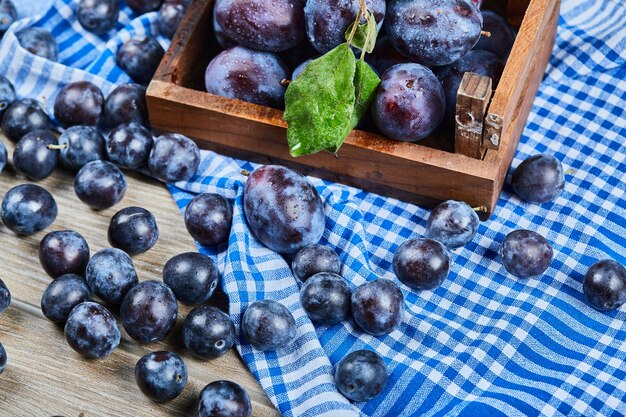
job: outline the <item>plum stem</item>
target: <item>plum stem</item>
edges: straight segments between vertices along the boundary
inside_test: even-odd
[[[491,37],[491,32],[487,31],[481,31],[481,36],[487,37]]]
[[[351,32],[347,40],[347,47],[350,48],[353,39],[356,33],[356,31],[360,22],[360,19],[362,15],[362,8],[360,7],[357,13],[356,19],[351,31]]]
[[[564,172],[565,175],[571,175],[575,173],[577,171],[573,169],[570,169]]]
[[[248,177],[250,176],[251,172],[247,170],[243,169],[242,169],[240,173],[245,176]]]
[[[293,80],[284,79],[282,80],[281,81],[281,85],[285,86],[285,87],[289,85],[292,81]]]
[[[347,45],[349,49],[353,39],[356,33],[358,26],[360,23],[361,17],[369,18],[369,14],[365,0],[360,0],[360,6],[353,26],[349,36],[347,40]]]
[[[484,213],[488,212],[488,208],[485,206],[480,206],[472,208],[473,211],[478,212],[484,212]]]
[[[62,150],[67,148],[68,146],[68,144],[66,143],[59,145],[52,145],[54,144],[47,145],[47,148],[51,150]]]

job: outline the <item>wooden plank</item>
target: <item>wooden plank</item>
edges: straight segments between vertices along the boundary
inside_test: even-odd
[[[180,328],[182,320],[191,308],[180,305],[178,326],[164,342],[147,345],[138,345],[122,330],[122,344],[112,355],[102,360],[86,360],[79,356],[66,344],[61,327],[56,326],[42,315],[40,308],[40,297],[50,281],[38,262],[38,245],[47,230],[28,237],[19,237],[0,225],[0,246],[3,254],[0,276],[10,289],[13,299],[11,306],[0,317],[0,339],[8,353],[8,366],[0,378],[0,415],[15,417],[48,417],[52,415],[79,416],[131,416],[135,417],[182,416],[194,415],[195,404],[200,391],[210,381],[227,378],[244,386],[253,401],[253,416],[266,417],[279,415],[234,350],[213,361],[202,361],[195,359],[186,351],[181,341]],[[109,219],[119,209],[133,205],[144,207],[155,215],[160,231],[160,240],[149,252],[133,257],[140,280],[161,280],[162,267],[167,260],[178,253],[197,250],[184,226],[182,216],[166,188],[161,184],[137,174],[128,174],[128,190],[122,202],[113,208],[99,212],[90,210],[75,197],[73,190],[73,177],[71,173],[58,170],[49,178],[39,183],[53,194],[59,207],[58,218],[48,231],[70,229],[78,231],[88,240],[92,253],[107,246],[107,230]],[[170,403],[159,405],[148,400],[137,388],[134,379],[134,365],[141,356],[154,350],[171,350],[184,358],[189,370],[189,383],[182,395]],[[0,196],[15,185],[28,181],[17,178],[9,167],[1,176]],[[213,297],[212,303],[224,308],[227,302],[226,295],[222,292]]]
[[[149,104],[153,126],[158,129],[176,131],[195,138],[200,146],[222,153],[248,159],[260,163],[278,163],[290,166],[304,173],[351,185],[423,205],[432,206],[437,202],[449,198],[455,198],[476,206],[488,206],[491,196],[493,170],[478,160],[410,143],[394,141],[366,132],[356,130],[351,133],[337,155],[325,152],[296,158],[290,157],[285,135],[285,124],[280,111],[218,96],[154,80],[150,85]]]
[[[492,82],[491,78],[468,72],[469,73],[465,73],[458,90],[457,97],[455,123],[455,152],[476,159],[482,159],[486,149],[483,143],[483,122],[488,104],[492,93]]]

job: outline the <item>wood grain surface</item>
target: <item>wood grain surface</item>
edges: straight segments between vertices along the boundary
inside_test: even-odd
[[[109,246],[106,237],[110,217],[121,208],[134,205],[146,208],[156,216],[161,238],[149,252],[133,257],[140,280],[161,280],[163,264],[175,254],[197,250],[191,238],[186,232],[181,214],[164,185],[137,174],[128,174],[128,190],[122,202],[110,209],[98,212],[91,210],[77,199],[73,192],[73,174],[59,169],[51,177],[39,183],[54,195],[60,212],[53,225],[47,230],[28,237],[19,237],[0,224],[0,276],[12,292],[12,304],[0,317],[0,339],[7,351],[9,365],[0,377],[0,416],[13,417],[65,416],[96,417],[112,416],[119,417],[195,416],[196,401],[203,387],[214,380],[227,379],[242,384],[253,402],[253,416],[266,417],[279,415],[234,350],[213,361],[199,361],[185,351],[180,333],[182,320],[191,308],[179,304],[178,326],[165,341],[148,345],[138,345],[122,330],[122,341],[118,349],[106,359],[90,360],[82,358],[67,345],[61,328],[45,318],[40,309],[41,295],[51,280],[41,268],[38,258],[39,242],[48,231],[72,229],[80,233],[87,239],[92,253]],[[189,383],[181,396],[168,404],[156,404],[144,397],[134,382],[134,365],[140,357],[155,350],[170,350],[182,356],[188,367]],[[0,197],[14,186],[29,181],[19,177],[8,167],[0,176]],[[222,308],[226,307],[227,297],[222,293],[216,295],[212,302]],[[4,142],[12,153],[11,143],[2,136]]]
[[[462,154],[477,159],[482,159],[484,155],[486,148],[483,144],[483,123],[486,110],[492,94],[492,82],[491,78],[470,72],[466,72],[463,77],[457,94],[455,124],[455,153]]]

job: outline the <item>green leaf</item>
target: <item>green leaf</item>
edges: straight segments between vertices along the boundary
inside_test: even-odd
[[[291,82],[285,94],[286,109],[284,113],[284,118],[288,124],[287,137],[291,156],[297,156],[314,153],[327,149],[337,149],[350,131],[356,102],[354,79],[357,65],[352,51],[345,42],[309,64],[301,75]]]
[[[378,32],[377,25],[373,13],[368,10],[368,20],[364,23],[359,23],[352,39],[350,39],[355,23],[351,24],[345,33],[346,39],[354,46],[368,53],[372,53],[374,49]]]
[[[355,105],[350,124],[345,133],[344,140],[341,141],[336,148],[328,148],[329,151],[336,153],[341,145],[352,129],[354,129],[364,115],[367,111],[377,88],[381,81],[378,76],[367,63],[359,59],[356,63],[356,69],[354,78],[355,96]]]

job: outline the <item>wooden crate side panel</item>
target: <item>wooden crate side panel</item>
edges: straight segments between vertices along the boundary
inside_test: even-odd
[[[256,134],[258,129],[268,129],[275,135],[274,140],[279,149],[260,142],[257,152],[281,153],[284,158],[289,158],[286,136],[287,125],[282,116],[282,111],[237,100],[230,99],[160,81],[153,81],[148,88],[148,109],[152,118],[158,119],[156,123],[179,125],[181,117],[189,124],[203,123],[195,118],[201,118],[203,114],[214,113],[216,123],[220,123],[219,118],[220,114],[227,118],[238,119],[237,124],[251,122],[256,127],[245,130],[252,135]],[[339,153],[340,157],[344,155],[343,149],[350,146],[361,148],[372,154],[379,153],[446,169],[459,171],[484,178],[492,178],[493,167],[479,160],[412,143],[391,140],[380,135],[364,131],[354,130],[349,135]],[[184,104],[189,112],[197,113],[193,116],[180,114],[180,108],[173,113],[171,109],[156,116],[160,106],[165,106],[169,103]],[[300,159],[315,158],[316,154],[297,158]],[[208,132],[197,137],[207,138]],[[329,155],[323,152],[316,155]]]
[[[461,81],[457,95],[455,122],[455,153],[462,154],[477,159],[482,159],[484,155],[486,148],[483,143],[483,124],[486,111],[488,105],[492,94],[492,82],[491,78],[473,73],[467,71]]]
[[[271,125],[258,120],[241,119],[237,113],[231,114],[197,105],[187,104],[151,95],[148,100],[153,126],[157,130],[180,132],[196,139],[200,146],[222,153],[263,163],[280,163],[294,167],[303,172],[414,202],[429,205],[447,198],[461,199],[477,205],[489,205],[494,182],[493,178],[474,175],[470,172],[458,171],[464,165],[458,163],[458,157],[472,165],[482,163],[471,158],[458,155],[447,154],[457,162],[429,163],[434,159],[423,154],[420,159],[409,153],[404,156],[387,152],[376,151],[364,146],[365,137],[356,137],[342,147],[338,156],[324,152],[294,159],[289,155],[283,127]],[[414,146],[416,152],[441,152],[432,149]],[[167,86],[166,90],[171,92],[177,87]],[[204,94],[204,99],[212,96]]]

